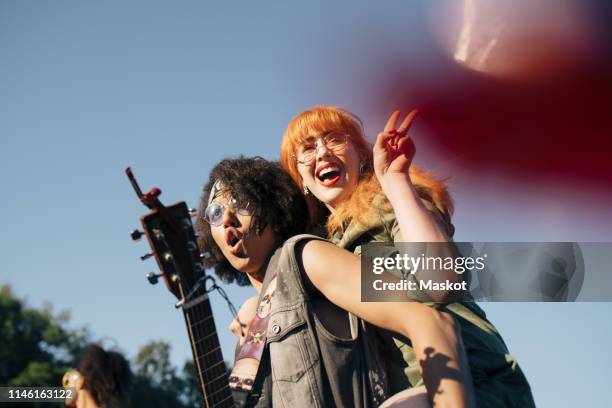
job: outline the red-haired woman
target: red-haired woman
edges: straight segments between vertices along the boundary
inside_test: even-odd
[[[362,124],[358,117],[343,109],[332,106],[318,106],[301,113],[290,121],[282,141],[281,164],[306,196],[313,225],[326,225],[328,237],[338,245],[360,255],[362,245],[372,242],[446,242],[452,239],[454,228],[451,223],[452,202],[444,183],[411,163],[416,150],[413,140],[406,134],[417,112],[412,111],[398,127],[400,112],[394,112],[372,147],[365,138]],[[432,305],[452,314],[460,324],[475,388],[477,405],[489,407],[529,407],[534,405],[529,384],[495,328],[487,319],[485,313],[473,302],[440,303],[445,300],[438,297]],[[410,386],[420,386],[422,382],[414,352],[409,341],[378,329],[378,335],[392,393]]]

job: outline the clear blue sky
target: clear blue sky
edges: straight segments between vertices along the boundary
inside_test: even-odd
[[[124,2],[10,1],[0,1],[0,213],[0,283],[11,283],[16,294],[37,307],[46,299],[58,308],[72,311],[72,325],[88,325],[96,336],[109,339],[131,356],[149,339],[169,340],[176,364],[191,356],[183,321],[164,285],[150,287],[143,276],[155,268],[154,261],[141,262],[138,257],[147,251],[146,243],[132,243],[128,235],[144,212],[122,171],[131,164],[143,188],[161,187],[165,203],[183,200],[195,207],[208,172],[219,159],[241,153],[277,159],[280,139],[288,120],[305,108],[321,103],[342,105],[363,117],[370,136],[383,124],[394,104],[368,100],[365,90],[385,78],[376,63],[390,55],[427,62],[423,3],[392,1],[377,6],[365,1],[304,3],[272,2],[180,2],[136,1]],[[488,303],[483,306],[524,368],[540,407],[606,406],[604,395],[611,385],[610,303],[537,304],[533,303]],[[457,240],[531,240],[612,241],[609,222],[599,222],[609,210],[598,205],[597,193],[551,187],[547,193],[524,186],[508,189],[503,180],[475,180],[458,172],[451,185],[457,205]],[[212,297],[226,357],[232,359],[234,341],[224,329],[231,317],[219,296]],[[418,163],[451,171],[446,166],[434,166],[437,147],[427,145],[417,126]],[[228,287],[230,297],[239,304],[251,290]]]

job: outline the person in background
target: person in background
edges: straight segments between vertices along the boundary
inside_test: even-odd
[[[64,388],[73,388],[75,392],[64,402],[68,407],[85,408],[116,408],[124,406],[128,398],[128,391],[131,384],[132,374],[128,362],[121,353],[114,351],[106,351],[98,345],[92,344],[84,349],[79,357],[77,369],[70,370],[65,373],[62,381]]]

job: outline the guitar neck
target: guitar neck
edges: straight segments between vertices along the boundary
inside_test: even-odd
[[[141,201],[148,197],[147,206],[155,207],[153,211],[141,218],[143,228],[161,271],[165,284],[175,297],[180,300],[188,332],[204,407],[233,407],[234,403],[229,384],[229,380],[220,346],[209,299],[203,287],[198,286],[199,279],[205,274],[200,261],[197,243],[188,207],[183,201],[168,207],[163,206],[156,197],[161,193],[156,188],[146,195],[142,194],[134,179],[133,184]]]
[[[219,341],[208,295],[204,293],[196,296],[184,306],[183,310],[188,331],[201,392],[205,407],[233,407],[234,403],[229,385],[228,376]]]

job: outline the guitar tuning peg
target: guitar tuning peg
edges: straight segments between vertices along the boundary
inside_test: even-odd
[[[188,211],[190,217],[192,217],[192,218],[197,216],[198,214],[198,213],[197,209],[191,208],[189,208]]]
[[[141,256],[140,259],[143,261],[153,256],[154,255],[151,251],[150,253],[147,253]]]
[[[149,272],[146,276],[147,279],[151,285],[154,285],[158,283],[158,278],[162,276],[162,274],[156,274],[153,272]]]
[[[139,241],[144,234],[143,232],[137,229],[134,229],[130,234],[132,240],[135,241]]]

